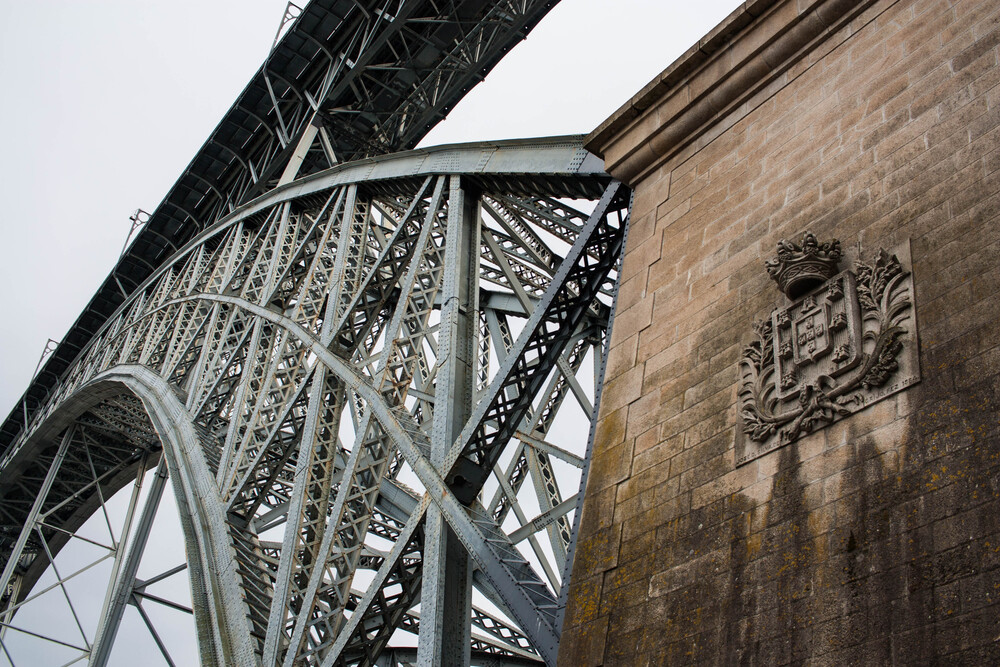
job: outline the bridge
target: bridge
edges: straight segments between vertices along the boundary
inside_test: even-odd
[[[598,398],[631,195],[574,136],[412,149],[545,13],[553,1],[315,0],[306,6],[141,230],[0,428],[0,649],[16,665],[8,645],[20,633],[52,641],[73,660],[101,666],[112,660],[127,609],[137,611],[167,665],[175,662],[148,609],[159,604],[192,615],[201,659],[205,665],[555,664],[594,409]],[[138,575],[167,484],[177,502],[187,562],[152,577]],[[18,612],[53,590],[65,597],[75,623],[42,632],[19,626]],[[58,555],[95,516],[109,525],[110,543],[93,541],[94,561],[61,568]],[[73,587],[104,572],[99,610],[91,622],[81,616]],[[190,606],[166,599],[150,586],[185,572],[191,586]],[[108,511],[117,495],[124,510]]]

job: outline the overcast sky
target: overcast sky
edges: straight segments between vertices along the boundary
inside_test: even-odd
[[[129,215],[138,207],[152,212],[270,50],[286,0],[172,0],[164,3],[129,0],[0,0],[0,78],[6,87],[0,117],[4,137],[0,173],[0,285],[0,419],[4,419],[27,386],[47,339],[61,339],[116,261],[129,228]],[[428,136],[427,144],[589,132],[736,7],[736,0],[562,0],[527,38]]]

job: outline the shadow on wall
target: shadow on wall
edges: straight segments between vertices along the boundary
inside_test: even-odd
[[[915,408],[899,431],[901,440],[880,450],[873,435],[857,433],[864,419],[846,419],[845,462],[841,473],[810,484],[799,456],[799,443],[792,443],[778,452],[780,462],[769,501],[755,508],[741,493],[730,497],[729,567],[720,615],[720,660],[726,664],[782,664],[812,659],[839,664],[911,664],[969,649],[960,660],[996,665],[1000,647],[987,640],[1000,632],[1000,622],[992,606],[1000,592],[1000,546],[990,541],[999,526],[994,502],[1000,497],[997,404],[993,383],[986,379],[971,391],[955,394],[947,374],[926,379],[905,396]],[[836,450],[827,450],[823,456],[837,457]]]

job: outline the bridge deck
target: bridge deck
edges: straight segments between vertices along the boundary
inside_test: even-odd
[[[335,163],[410,149],[537,24],[557,0],[495,2],[488,0],[457,0],[444,5],[426,0],[312,0],[271,53],[144,226],[0,427],[0,451],[8,448],[92,337],[134,290],[194,235],[274,186],[304,136],[317,133],[325,148],[305,150],[299,175],[322,170]]]

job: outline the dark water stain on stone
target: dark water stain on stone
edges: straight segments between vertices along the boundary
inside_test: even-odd
[[[852,425],[848,424],[848,441],[851,447],[842,476],[836,510],[836,521],[828,535],[828,556],[819,562],[817,594],[814,606],[815,641],[811,651],[814,656],[837,656],[835,660],[860,661],[864,664],[884,664],[890,659],[888,643],[878,641],[884,636],[889,617],[885,591],[895,588],[893,580],[898,576],[892,566],[891,511],[896,502],[892,472],[884,468],[875,443],[871,436],[857,436]]]
[[[872,435],[863,415],[846,424],[848,454],[821,499],[808,492],[795,442],[778,451],[779,465],[769,500],[749,511],[761,513],[752,524],[734,524],[731,535],[726,601],[722,609],[718,663],[736,665],[803,664],[1000,664],[1000,504],[1000,386],[985,381],[956,396],[932,381],[907,395],[914,409],[889,441],[883,433]],[[743,496],[740,501],[747,508],[752,502]]]
[[[805,482],[802,476],[797,442],[778,450],[779,468],[774,478],[771,497],[766,504],[748,510],[759,515],[750,522],[737,524],[741,530],[734,531],[730,538],[730,562],[727,585],[728,596],[723,609],[720,663],[732,665],[765,665],[798,662],[807,657],[811,637],[810,618],[810,598],[812,594],[814,556],[805,507]],[[740,495],[740,502],[750,509],[751,501]],[[757,534],[749,533],[753,526],[764,527]]]
[[[754,652],[760,642],[755,639],[757,635],[756,614],[746,612],[751,608],[755,608],[755,579],[749,567],[751,556],[748,544],[750,520],[735,523],[729,538],[729,551],[730,555],[726,591],[727,595],[722,605],[719,642],[719,663],[728,665],[747,664],[747,660]],[[751,502],[741,495],[735,498],[742,506],[742,511],[749,516],[752,511]]]

